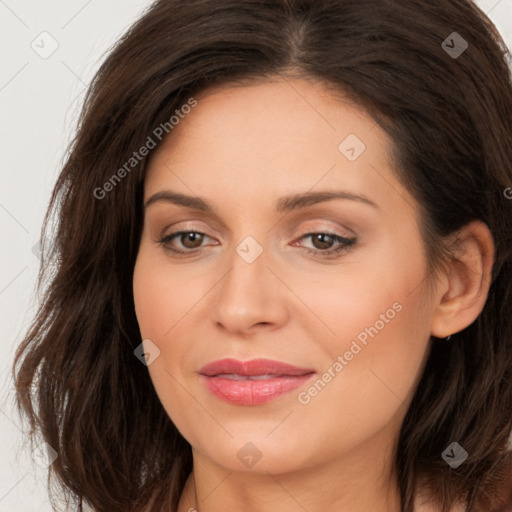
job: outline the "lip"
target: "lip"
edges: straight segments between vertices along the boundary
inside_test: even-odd
[[[231,359],[223,359],[206,364],[199,372],[208,390],[222,400],[232,404],[241,405],[256,405],[264,403],[290,392],[299,387],[311,378],[315,373],[314,369],[302,368],[284,362],[266,359],[256,359],[244,362]]]

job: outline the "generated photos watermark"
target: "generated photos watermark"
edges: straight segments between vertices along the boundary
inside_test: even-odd
[[[298,401],[303,405],[309,404],[312,398],[318,395],[349,363],[368,344],[368,338],[375,338],[385,327],[403,308],[402,303],[396,302],[385,313],[380,314],[379,318],[373,325],[362,330],[351,343],[350,348],[345,351],[343,355],[339,355],[330,367],[305,391],[300,392],[297,397]]]

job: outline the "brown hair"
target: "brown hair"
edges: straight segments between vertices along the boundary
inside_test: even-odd
[[[397,175],[418,200],[422,214],[422,230],[433,271],[449,256],[442,240],[477,218],[489,225],[497,247],[491,287],[484,310],[475,322],[443,343],[433,338],[427,364],[403,424],[394,454],[403,512],[411,512],[420,477],[426,480],[442,512],[446,512],[458,500],[466,500],[468,512],[504,511],[511,482],[512,464],[507,442],[512,424],[512,200],[506,199],[512,185],[512,86],[505,45],[491,21],[469,0],[186,0],[157,0],[115,45],[90,84],[77,130],[53,192],[43,227],[44,246],[38,288],[46,285],[38,314],[16,353],[13,369],[19,410],[30,420],[31,437],[38,433],[59,453],[50,469],[68,500],[91,505],[97,511],[137,511],[157,496],[150,510],[157,511],[169,502],[174,512],[186,479],[192,468],[191,449],[162,408],[145,366],[133,354],[141,340],[134,309],[132,278],[143,222],[142,204],[145,170],[150,155],[142,157],[111,187],[104,186],[146,141],[153,131],[203,89],[232,82],[246,83],[275,75],[309,77],[331,84],[369,112],[393,140]],[[455,470],[440,455],[455,440],[468,452],[468,459]]]

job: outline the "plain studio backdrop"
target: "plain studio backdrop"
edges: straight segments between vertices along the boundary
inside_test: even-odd
[[[0,512],[51,512],[46,490],[47,473],[41,460],[30,452],[29,445],[23,444],[18,416],[14,413],[10,370],[15,349],[25,332],[36,306],[35,284],[39,265],[38,245],[41,225],[55,181],[63,161],[65,150],[71,138],[86,88],[107,51],[150,3],[146,0],[70,0],[66,1],[0,0],[0,46],[2,53],[2,66],[0,76],[0,110],[2,114],[0,160],[2,185],[0,189],[1,265],[0,281],[1,339],[3,357],[0,362]],[[498,27],[508,45],[512,48],[512,0],[478,0],[478,4]]]

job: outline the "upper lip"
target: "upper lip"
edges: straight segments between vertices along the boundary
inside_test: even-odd
[[[279,361],[266,359],[255,359],[244,362],[228,358],[226,359],[218,360],[207,364],[200,369],[198,373],[208,376],[213,376],[221,374],[234,374],[244,376],[272,375],[281,376],[299,376],[315,372],[311,369],[303,368]]]

